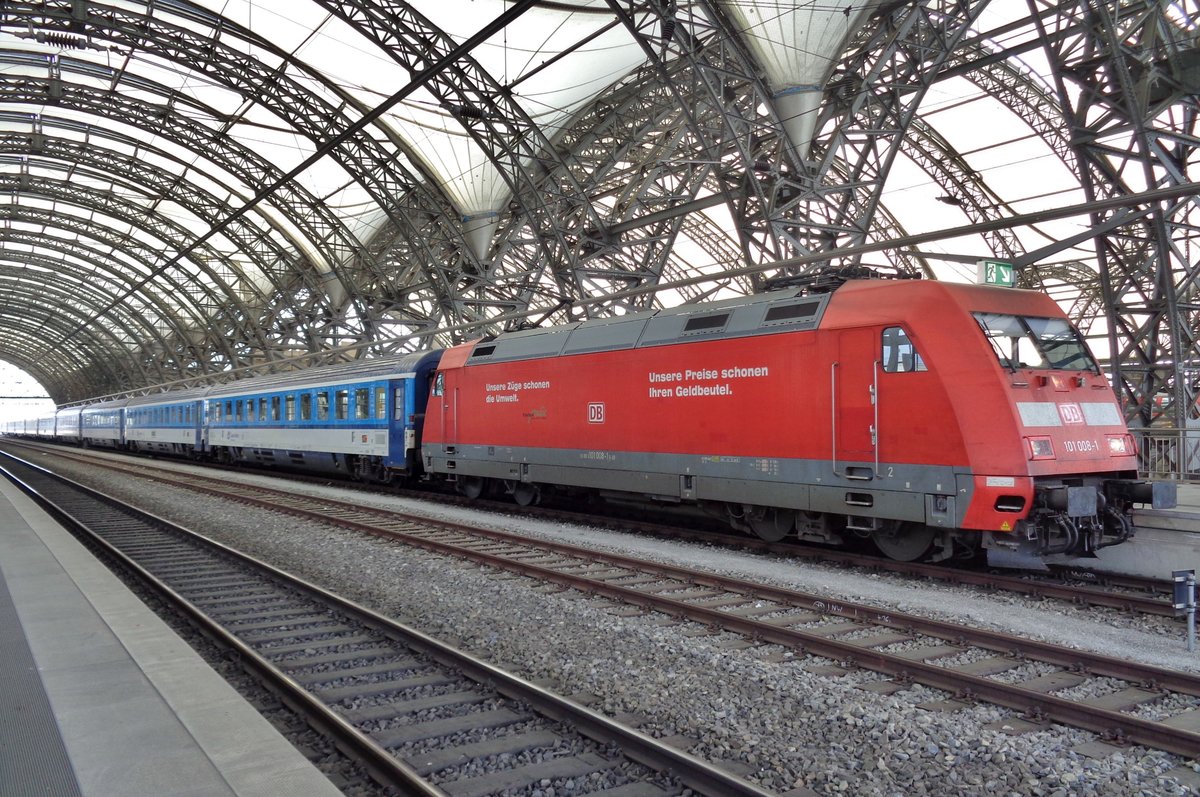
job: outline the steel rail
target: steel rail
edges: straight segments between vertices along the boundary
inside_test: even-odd
[[[61,524],[81,534],[132,573],[146,586],[192,622],[202,633],[220,646],[234,653],[239,664],[318,730],[333,740],[342,751],[362,765],[381,783],[394,786],[411,797],[448,797],[445,792],[431,785],[414,771],[340,717],[291,678],[160,579],[88,527],[86,522],[77,518],[51,498],[1,464],[0,473],[33,499]],[[27,462],[21,463],[39,470],[69,486],[125,511],[145,518],[148,522],[185,534],[192,533],[169,522]],[[244,561],[263,567],[277,576],[282,572],[244,556]],[[226,553],[237,553],[214,542]]]
[[[617,745],[628,757],[657,770],[668,771],[701,794],[737,797],[775,797],[771,793],[722,769],[621,724],[575,702],[448,645],[428,635],[223,544],[38,466],[5,454],[75,490],[217,551],[331,605],[400,643],[419,648],[438,661],[456,669],[510,697],[527,702],[548,717],[566,722],[598,742]],[[195,617],[207,634],[210,630],[223,645],[228,638],[230,646],[258,671],[262,670],[272,685],[287,690],[288,699],[296,699],[304,712],[312,707],[321,722],[330,724],[335,738],[347,740],[372,768],[377,766],[399,786],[414,795],[445,795],[327,708],[295,682],[127,556],[97,536],[92,538],[174,602],[190,617]],[[87,532],[86,526],[1,465],[0,470],[63,522]]]
[[[1091,583],[1074,585],[1048,582],[1041,578],[948,567],[944,565],[897,561],[859,552],[821,548],[800,543],[769,542],[756,537],[715,532],[699,532],[642,520],[621,519],[622,529],[634,528],[656,536],[677,539],[699,539],[736,548],[912,576],[945,582],[1002,590],[1037,598],[1049,598],[1077,605],[1089,605],[1162,617],[1177,617],[1181,615],[1168,600],[1171,584],[1166,580],[1092,572],[1068,566],[1053,566],[1052,571],[1065,573],[1063,580],[1070,578]],[[560,508],[536,507],[523,510],[542,518],[556,518],[593,525],[600,521],[611,519]],[[94,460],[49,446],[59,456],[112,469],[134,468],[138,467]],[[461,499],[461,505],[511,511],[511,504]],[[1155,593],[1159,595],[1107,591],[1097,584],[1104,584]],[[298,481],[325,484],[326,479],[310,479],[300,474],[294,476]],[[346,489],[369,489],[359,482],[347,482]],[[21,441],[20,445],[39,448],[27,441]],[[146,474],[144,478],[165,478],[155,474]],[[421,498],[428,498],[427,494],[416,494]],[[219,482],[223,480],[197,476]]]
[[[286,500],[308,502],[312,507],[290,506],[247,494],[278,492],[265,488],[231,485],[229,490],[192,486],[194,490],[398,540],[436,552],[535,577],[613,599],[735,631],[758,640],[785,645],[895,676],[899,681],[915,681],[960,695],[965,699],[981,699],[1043,718],[1094,731],[1109,739],[1137,743],[1191,757],[1200,747],[1200,733],[1178,728],[950,669],[795,629],[777,627],[728,613],[545,567],[422,537],[415,533],[382,527],[360,516],[382,518],[538,548],[721,589],[754,598],[776,599],[837,616],[861,619],[885,627],[914,632],[1010,654],[1032,657],[1072,671],[1113,678],[1191,695],[1200,695],[1200,676],[989,631],[765,585],[749,584],[703,571],[648,562],[584,548],[386,510],[371,509],[330,499],[280,493]]]
[[[515,570],[580,588],[599,582],[581,578],[576,580],[543,566],[511,560],[425,537],[412,530],[399,530],[378,525],[373,519],[391,522],[398,520],[424,527],[451,531],[544,550],[746,595],[748,599],[766,598],[842,617],[861,619],[900,630],[912,630],[948,640],[964,640],[987,649],[1007,653],[1019,648],[1053,664],[1074,669],[1085,668],[1097,674],[1159,685],[1200,697],[1200,676],[1119,659],[978,628],[903,613],[786,588],[750,582],[684,566],[659,563],[562,542],[533,538],[470,524],[431,519],[419,514],[359,505],[330,498],[310,496],[259,486],[234,483],[199,475],[181,474],[177,480],[157,473],[143,477],[218,497],[233,499],[273,511],[279,511],[368,533],[387,536],[428,550]],[[254,493],[279,496],[286,501],[302,503],[308,506],[281,504],[277,499],[257,497]],[[213,488],[187,481],[192,478],[221,485]]]

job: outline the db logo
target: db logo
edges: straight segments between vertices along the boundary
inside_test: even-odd
[[[605,407],[604,403],[589,403],[588,408],[588,423],[599,424],[605,422]]]
[[[1074,403],[1058,404],[1058,409],[1064,423],[1071,425],[1083,424],[1085,421],[1079,405]]]

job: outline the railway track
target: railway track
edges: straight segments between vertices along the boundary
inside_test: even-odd
[[[1167,580],[1098,572],[1079,567],[1053,567],[1050,574],[1030,573],[1016,574],[917,562],[901,562],[863,552],[839,550],[791,542],[768,542],[749,536],[681,528],[677,526],[637,519],[621,518],[614,524],[610,518],[554,507],[525,507],[522,512],[534,517],[594,526],[607,524],[622,531],[633,530],[663,538],[701,540],[713,544],[876,572],[889,573],[951,584],[960,584],[1082,606],[1097,606],[1130,613],[1164,617],[1180,617],[1171,600],[1172,583]],[[49,446],[21,441],[20,445],[77,461],[112,469],[127,469],[143,477],[168,481],[175,477],[141,465],[83,456],[58,446]],[[512,512],[512,504],[466,499],[453,495],[438,498],[458,505]],[[346,489],[376,490],[355,482],[345,482]],[[298,480],[325,485],[329,480],[298,476]],[[429,494],[413,491],[413,498],[427,499]]]
[[[11,456],[4,473],[67,525],[139,578],[142,583],[189,617],[207,635],[234,653],[244,667],[381,782],[407,795],[473,797],[569,781],[579,790],[616,797],[649,797],[678,794],[684,786],[699,794],[766,797],[769,793],[725,771],[371,611],[217,543]]]
[[[721,576],[467,525],[434,522],[422,517],[189,474],[163,474],[155,477],[188,489],[394,539],[438,553],[463,558],[639,607],[744,635],[751,643],[778,644],[797,654],[814,654],[834,661],[829,671],[859,666],[892,677],[872,688],[882,692],[896,692],[915,682],[945,690],[954,696],[940,708],[956,708],[972,701],[984,701],[1014,709],[1024,717],[1005,720],[1005,728],[1037,728],[1049,720],[1095,732],[1110,742],[1139,744],[1193,757],[1200,749],[1200,676],[1136,663],[1003,634]]]

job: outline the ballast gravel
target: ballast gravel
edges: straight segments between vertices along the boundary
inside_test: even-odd
[[[1010,734],[1002,728],[1015,712],[984,704],[944,712],[918,707],[953,696],[917,684],[888,696],[860,688],[884,677],[853,668],[839,678],[806,669],[836,662],[786,654],[780,647],[730,647],[728,635],[708,635],[691,626],[665,622],[661,615],[624,616],[610,602],[546,589],[527,579],[498,576],[479,566],[341,530],[56,460],[55,469],[297,574],[566,695],[588,695],[591,707],[608,715],[636,715],[644,733],[678,742],[702,757],[725,762],[764,788],[782,793],[806,788],[819,795],[956,795],[988,797],[1153,797],[1194,793],[1164,773],[1183,765],[1200,772],[1200,764],[1134,745],[1097,759],[1071,749],[1097,737],[1055,724],[1031,733]],[[292,483],[286,489],[422,513],[434,518],[483,521],[496,527],[738,575],[905,612],[956,620],[1177,669],[1197,669],[1197,659],[1183,651],[1180,639],[1156,628],[1115,627],[1072,607],[914,581],[580,527],[477,512],[418,501]],[[241,481],[281,483],[263,475],[244,474]],[[583,784],[553,794],[583,793]],[[162,468],[191,467],[163,461]]]

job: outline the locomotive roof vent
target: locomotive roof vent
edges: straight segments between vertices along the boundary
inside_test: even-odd
[[[724,313],[691,316],[686,322],[683,329],[684,335],[718,332],[724,329],[731,315],[730,311]]]
[[[775,305],[767,309],[762,325],[766,326],[792,323],[814,317],[821,305],[821,300],[804,300],[806,301]]]

